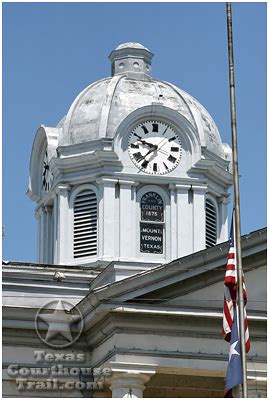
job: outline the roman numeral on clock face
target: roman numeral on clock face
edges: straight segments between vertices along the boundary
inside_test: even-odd
[[[153,123],[152,126],[152,132],[158,132],[158,124],[157,123]]]
[[[174,152],[178,152],[179,151],[179,147],[171,147],[171,151]]]
[[[135,133],[134,132],[134,136],[135,136],[139,139],[140,139],[141,141],[142,137]]]
[[[157,172],[157,163],[153,163],[153,171],[156,172]]]
[[[166,170],[168,170],[169,169],[167,165],[163,162],[163,164]]]
[[[143,125],[141,127],[143,130],[146,135],[148,132],[147,128]]]
[[[138,150],[139,146],[139,145],[132,143],[131,144],[131,148],[137,148]]]
[[[175,163],[176,162],[176,158],[171,155],[169,155],[168,160],[171,162]]]
[[[146,169],[149,163],[146,159],[141,165],[144,169]]]
[[[142,160],[144,158],[140,152],[137,152],[133,154],[133,156],[136,160],[138,162]]]

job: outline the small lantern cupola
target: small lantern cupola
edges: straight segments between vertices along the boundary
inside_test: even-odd
[[[153,55],[147,48],[140,44],[132,42],[128,42],[120,45],[114,50],[110,53],[109,58],[112,64],[112,76],[120,74],[124,74],[133,79],[146,80],[151,79],[151,62]]]

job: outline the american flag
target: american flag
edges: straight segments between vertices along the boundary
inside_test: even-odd
[[[237,297],[237,277],[236,254],[236,246],[234,238],[234,212],[233,215],[230,234],[229,244],[230,246],[229,248],[228,259],[226,267],[226,272],[224,282],[224,303],[223,322],[223,326],[222,333],[226,341],[230,343],[231,337],[232,327],[233,323],[236,305]],[[250,349],[250,343],[248,325],[246,310],[247,297],[245,284],[243,276],[243,285],[244,307],[244,316],[245,332],[246,354]]]

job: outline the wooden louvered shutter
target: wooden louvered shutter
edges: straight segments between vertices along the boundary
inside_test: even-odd
[[[212,247],[212,246],[216,245],[217,241],[217,220],[216,209],[213,203],[213,202],[208,199],[207,199],[205,204],[206,220],[206,248]]]
[[[73,233],[74,237],[73,244],[73,250],[74,258],[79,258],[84,257],[93,256],[97,254],[97,201],[96,194],[91,190],[84,190],[79,193],[76,197],[74,203],[74,228]]]

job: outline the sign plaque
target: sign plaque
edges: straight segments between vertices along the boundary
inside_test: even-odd
[[[163,252],[163,225],[161,224],[156,224],[140,222],[140,251],[144,253],[153,253],[162,254]]]
[[[151,191],[144,194],[141,200],[141,219],[142,221],[146,221],[163,222],[164,220],[164,212],[163,199],[158,193]]]

